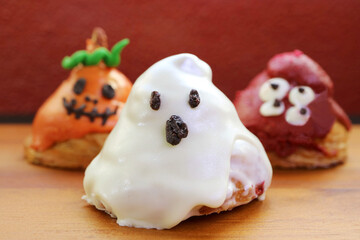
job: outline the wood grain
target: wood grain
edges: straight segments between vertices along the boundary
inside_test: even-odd
[[[229,212],[202,217],[193,217],[170,230],[161,231],[131,228],[118,226],[114,219],[86,204],[80,197],[84,194],[82,186],[83,172],[58,170],[31,165],[23,161],[23,141],[30,131],[30,125],[0,125],[0,239],[184,239],[259,239],[263,238],[272,239],[360,239],[360,146],[360,126],[355,126],[350,136],[349,147],[349,158],[346,164],[328,170],[311,170],[275,171],[272,184],[267,194],[266,200],[262,202],[256,201]]]

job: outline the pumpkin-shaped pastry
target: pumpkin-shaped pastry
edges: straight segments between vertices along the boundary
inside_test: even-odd
[[[64,57],[62,64],[65,69],[72,69],[70,75],[46,101],[37,112],[32,125],[32,136],[27,139],[25,145],[25,155],[27,160],[32,163],[55,167],[77,169],[85,168],[89,163],[99,152],[108,134],[112,129],[117,121],[122,108],[128,97],[132,85],[128,78],[115,68],[120,62],[120,52],[130,42],[127,38],[114,45],[111,51],[107,50],[107,40],[104,31],[100,28],[95,28],[91,39],[87,39],[87,50],[77,51],[70,57]]]

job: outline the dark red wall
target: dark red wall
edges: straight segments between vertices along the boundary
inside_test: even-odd
[[[360,0],[315,0],[309,1],[271,0],[198,0],[166,1],[158,0],[94,1],[88,0],[66,1],[54,0],[18,1],[0,0],[0,115],[31,115],[69,73],[61,68],[60,63],[63,57],[85,47],[85,39],[90,37],[93,27],[101,25],[107,32],[110,45],[127,36],[132,41],[122,54],[123,59],[120,69],[133,81],[154,62],[173,54],[184,52],[194,53],[211,65],[215,83],[232,100],[237,89],[244,88],[274,54],[299,48],[321,64],[335,82],[335,97],[349,114],[360,116]]]

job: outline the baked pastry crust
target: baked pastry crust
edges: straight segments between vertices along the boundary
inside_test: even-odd
[[[347,157],[347,144],[348,132],[345,127],[337,120],[333,125],[329,133],[324,138],[320,139],[316,139],[317,146],[321,150],[302,148],[304,147],[298,147],[295,152],[290,155],[286,157],[279,157],[275,152],[271,151],[266,151],[273,167],[286,168],[306,168],[310,169],[317,168],[328,168],[345,162]]]
[[[193,214],[196,215],[208,215],[214,213],[219,213],[223,211],[229,211],[238,206],[246,204],[256,198],[260,198],[261,201],[262,199],[264,190],[262,186],[256,188],[253,186],[247,189],[245,189],[243,184],[239,181],[236,180],[232,178],[231,181],[236,187],[236,192],[235,190],[232,194],[230,198],[229,196],[225,201],[220,207],[216,208],[212,208],[205,206],[201,206],[198,211],[198,214]]]
[[[243,184],[239,181],[233,178],[229,179],[236,188],[230,197],[229,195],[224,202],[220,207],[216,208],[212,208],[205,206],[198,206],[191,210],[184,220],[193,216],[209,215],[215,213],[219,213],[225,211],[229,211],[238,206],[246,204],[257,198],[260,200],[263,200],[265,196],[264,191],[263,184],[255,187],[253,186],[247,189],[245,189]],[[116,217],[111,211],[107,210],[105,206],[100,202],[101,208],[105,210],[111,217],[116,218]]]
[[[85,169],[92,160],[100,151],[108,134],[109,133],[92,133],[84,136],[84,137],[76,139],[72,139],[62,142],[57,143],[44,151],[37,151],[31,147],[32,138],[30,135],[25,141],[25,157],[27,161],[34,164],[46,166],[50,167],[70,169]]]
[[[267,152],[272,165],[272,166],[282,168],[325,168],[344,163],[347,157],[347,144],[348,132],[344,126],[339,122],[335,122],[330,131],[325,138],[316,140],[319,148],[324,151],[312,150],[299,147],[294,153],[285,158],[281,158],[274,152]],[[262,195],[263,189],[259,186],[254,187],[245,190],[243,184],[235,179],[230,179],[235,185],[237,190],[233,192],[232,196],[226,199],[224,203],[219,208],[210,208],[202,205],[198,210],[198,214],[193,215],[206,215],[214,213],[219,213],[223,211],[228,211],[238,206],[246,204],[257,198],[262,199],[264,195]]]

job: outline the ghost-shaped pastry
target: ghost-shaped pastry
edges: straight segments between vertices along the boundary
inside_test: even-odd
[[[117,218],[117,223],[122,226],[128,226],[160,229],[173,227],[189,216],[207,214],[203,207],[217,211],[227,210],[250,201],[255,198],[262,198],[271,181],[272,173],[271,165],[259,140],[243,126],[232,103],[212,82],[212,72],[207,64],[191,54],[179,54],[164,59],[154,64],[138,78],[133,87],[118,122],[106,141],[102,150],[86,169],[84,181],[85,199],[97,208],[105,211]],[[243,195],[236,197],[239,192]]]

